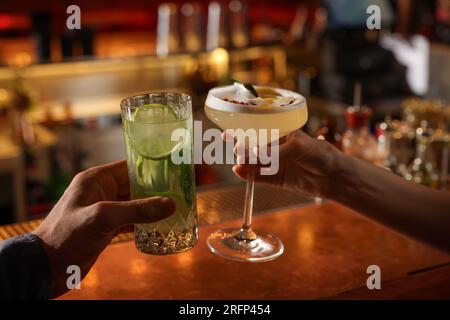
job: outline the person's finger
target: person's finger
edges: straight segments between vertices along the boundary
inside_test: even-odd
[[[124,190],[124,192],[123,190],[121,195],[120,193],[117,197],[117,201],[127,201],[131,200],[130,196],[130,192],[128,187],[128,191]]]
[[[118,187],[118,197],[125,197],[129,196],[129,179],[127,166],[127,162],[125,160],[121,160],[105,165],[106,166],[96,167],[101,171],[102,175],[111,175],[114,179]]]
[[[312,144],[317,142],[317,140],[311,137],[302,131],[299,130],[291,134],[286,138],[284,143],[280,141],[278,148],[279,156],[281,158],[285,158],[293,156],[301,156],[303,153],[308,152],[312,145]],[[272,147],[269,146],[265,152],[269,155],[271,155]]]
[[[128,225],[121,227],[115,230],[114,234],[114,238],[115,237],[121,234],[130,233],[134,231],[134,225]]]
[[[274,183],[276,175],[261,175],[260,170],[261,166],[259,165],[254,165],[255,170],[254,175],[253,181],[256,182],[268,183],[270,184]],[[236,175],[240,178],[247,181],[248,173],[251,165],[247,165],[237,164],[238,165],[234,165],[232,169],[235,174]]]
[[[109,196],[114,195],[106,200],[110,200],[123,199],[129,196],[129,182],[127,164],[125,160],[118,161],[99,166],[93,167],[81,172],[73,179],[72,183],[76,185],[91,184],[94,182],[105,188],[108,192]]]
[[[129,233],[134,231],[134,225],[128,225],[124,226],[120,228],[119,229],[119,233]]]
[[[175,202],[171,199],[166,197],[151,197],[153,198],[139,199],[121,202],[119,201],[105,201],[94,204],[97,207],[95,211],[98,219],[103,224],[114,230],[120,227],[136,223],[152,223],[166,218],[173,214],[176,208]]]
[[[113,176],[116,181],[118,185],[128,184],[128,177],[127,164],[126,160],[120,160],[114,162],[99,166],[93,167],[85,171],[86,174],[92,175],[105,174],[109,174]]]
[[[239,165],[235,165],[232,167],[232,171],[236,174],[235,175],[244,180],[247,180],[248,174],[248,166],[246,165],[241,165],[237,164]]]
[[[271,142],[265,145],[254,145],[251,151],[253,155],[258,156],[262,155],[266,157],[271,157],[273,152],[278,152],[282,151],[286,153],[286,150],[290,150],[293,145],[285,143],[296,135],[295,133],[291,133],[290,135],[284,136],[277,140]],[[237,141],[233,150],[235,154],[237,154],[238,148],[244,146]],[[249,157],[247,156],[246,160]]]
[[[229,132],[227,131],[229,130],[226,130],[222,132],[221,135],[222,140],[226,142],[236,142],[236,138]]]

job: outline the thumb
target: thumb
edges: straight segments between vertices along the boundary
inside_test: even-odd
[[[255,165],[254,177],[254,182],[259,182],[271,184],[275,184],[277,182],[278,176],[277,174],[273,175],[261,175],[261,171],[259,170],[263,167],[259,165]],[[248,173],[251,165],[247,165],[237,164],[238,165],[234,165],[232,169],[235,175],[244,180],[248,181]]]
[[[126,225],[137,223],[150,223],[158,221],[168,217],[173,214],[176,208],[175,202],[171,199],[166,197],[153,197],[151,198],[139,199],[128,201],[106,201],[98,203],[99,207],[97,213],[101,216],[101,220],[103,224],[115,229],[119,228]]]

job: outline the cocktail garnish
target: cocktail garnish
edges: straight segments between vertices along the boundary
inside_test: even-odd
[[[244,87],[248,90],[256,97],[260,96],[259,95],[257,91],[253,86],[254,85],[248,84],[244,84]]]
[[[280,95],[277,91],[271,88],[265,87],[258,87],[256,90],[254,86],[247,84],[243,84],[235,81],[234,85],[236,89],[233,96],[221,98],[226,101],[237,104],[242,105],[252,106],[265,108],[276,107],[283,107],[287,106],[291,104],[295,101],[294,97]]]
[[[274,99],[273,103],[274,104],[281,107],[290,105],[291,104],[295,101],[295,98],[287,96],[281,96]]]
[[[249,100],[258,96],[258,94],[255,95],[254,93],[247,88],[244,84],[237,82],[234,83],[235,90],[234,95],[230,98],[231,100],[240,101],[244,102]]]

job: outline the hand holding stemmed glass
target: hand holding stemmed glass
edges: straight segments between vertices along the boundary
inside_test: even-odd
[[[235,94],[241,85],[211,88],[205,103],[205,112],[209,119],[224,130],[230,129],[247,131],[252,129],[257,131],[258,140],[261,132],[270,133],[265,141],[272,142],[280,137],[284,137],[303,126],[307,119],[307,113],[306,100],[300,95],[288,90],[263,87],[254,87],[250,85],[244,85],[249,92]],[[246,181],[247,179],[243,225],[240,229],[232,228],[219,230],[209,236],[207,243],[211,251],[225,258],[233,260],[255,262],[262,262],[275,259],[283,253],[284,247],[281,241],[272,234],[260,231],[256,232],[251,228],[253,208],[254,182],[255,172],[255,166],[247,166],[246,171]],[[253,151],[244,140],[248,155]],[[242,102],[243,95],[250,99]],[[272,136],[272,130],[277,130],[277,134]],[[264,143],[257,147],[265,147]]]

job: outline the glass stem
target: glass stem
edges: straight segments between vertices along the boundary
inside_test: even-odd
[[[255,167],[250,165],[247,175],[246,196],[245,201],[244,214],[243,225],[240,231],[239,238],[247,241],[251,241],[256,239],[256,235],[251,228],[252,218],[253,206],[254,184],[254,179]]]

